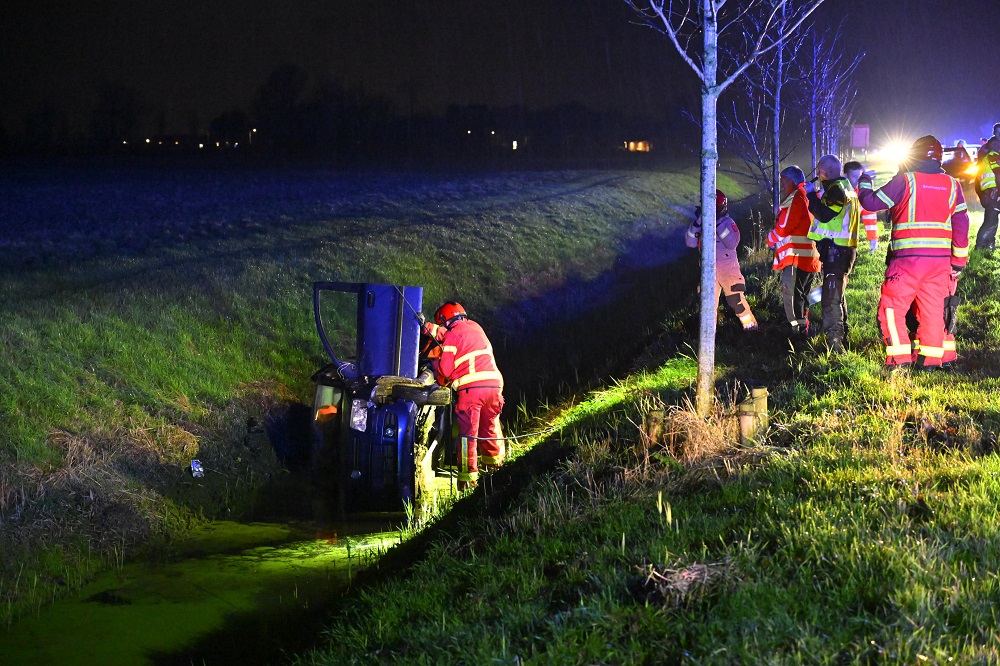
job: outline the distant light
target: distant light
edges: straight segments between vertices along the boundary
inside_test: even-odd
[[[219,146],[220,148],[220,142],[216,142],[215,146],[218,148]]]
[[[512,150],[517,150],[518,148],[518,142],[517,140],[513,140],[512,145]]]
[[[233,148],[237,148],[239,145],[239,143],[234,141]]]
[[[162,141],[158,141],[158,145],[162,145],[163,142]]]
[[[254,127],[251,131],[255,133],[257,132],[257,129],[255,128]]]
[[[472,130],[469,130],[468,129],[467,134],[471,135],[472,134]]]
[[[123,145],[127,145],[127,140],[124,140],[122,141]]]
[[[177,142],[176,140],[174,145],[178,145],[180,144],[179,139]]]
[[[151,139],[148,138],[144,141],[148,144],[151,143]]]
[[[881,154],[886,161],[897,165],[907,159],[910,151],[910,144],[904,141],[894,140],[882,148]]]
[[[204,148],[204,144],[203,143],[199,143],[198,146],[199,149],[203,149]]]
[[[495,131],[491,131],[491,135],[495,135],[496,133]]]

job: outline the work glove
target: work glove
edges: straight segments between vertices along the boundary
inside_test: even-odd
[[[863,172],[859,179],[865,179],[873,183],[875,178],[876,173],[874,170],[870,169]]]
[[[877,238],[876,239],[870,240],[870,252],[874,253],[877,250],[878,244]]]
[[[415,313],[415,316],[421,327],[423,327],[426,322],[426,318],[424,314],[423,313],[419,311]]]
[[[952,278],[957,279],[961,274],[965,267],[952,265],[951,268],[951,274]]]

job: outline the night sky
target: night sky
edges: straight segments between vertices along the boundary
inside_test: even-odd
[[[325,0],[88,0],[82,3],[51,0],[6,0],[0,32],[0,124],[17,131],[25,115],[47,98],[65,111],[72,126],[84,129],[99,80],[120,82],[141,92],[151,125],[162,117],[170,131],[187,131],[193,113],[204,123],[229,109],[248,110],[257,88],[277,65],[297,63],[317,79],[338,80],[393,99],[400,111],[443,112],[449,104],[523,105],[534,109],[573,100],[630,114],[659,114],[681,105],[697,109],[694,78],[664,37],[636,24],[636,15],[620,0]],[[891,132],[912,136],[932,132],[947,137],[979,138],[1000,116],[995,76],[997,55],[985,66],[994,39],[985,22],[995,26],[1000,11],[995,0],[880,0],[865,3],[827,0],[817,15],[819,22],[834,23],[846,17],[850,48],[869,52],[861,70],[858,121],[872,124],[874,139]]]

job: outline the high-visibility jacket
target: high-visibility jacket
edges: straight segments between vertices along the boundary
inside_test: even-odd
[[[814,243],[807,235],[812,222],[812,217],[808,209],[808,202],[803,185],[801,184],[781,202],[775,226],[767,237],[767,243],[774,251],[773,269],[779,271],[788,266],[794,266],[805,272],[819,272],[820,268],[819,255]]]
[[[435,327],[431,334],[440,339],[442,351],[440,358],[434,360],[433,364],[439,383],[456,388],[494,387],[503,389],[503,378],[496,364],[491,343],[480,325],[468,319],[460,320],[451,324],[450,328]]]
[[[981,193],[997,187],[997,179],[1000,174],[1000,141],[995,138],[991,138],[981,149],[978,156],[979,168],[979,175],[978,188]]]
[[[861,221],[865,230],[866,236],[869,241],[874,241],[878,239],[878,218],[876,212],[868,210],[862,206],[861,211]]]
[[[967,263],[969,219],[962,189],[954,178],[938,170],[938,173],[916,172],[903,172],[896,175],[880,189],[874,190],[871,180],[863,176],[859,183],[859,196],[863,205],[871,211],[890,209],[891,235],[889,251],[893,257],[915,256],[932,257],[949,257],[953,266],[963,266]]]
[[[856,192],[847,179],[842,177],[824,182],[822,199],[814,193],[809,196],[810,210],[814,218],[807,237],[815,241],[830,239],[837,245],[853,248],[857,247],[861,224],[861,209]]]

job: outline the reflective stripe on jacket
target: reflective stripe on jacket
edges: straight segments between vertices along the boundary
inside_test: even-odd
[[[794,266],[806,272],[818,272],[820,268],[819,255],[814,243],[807,236],[812,221],[805,192],[801,184],[781,203],[775,226],[767,238],[767,244],[775,250],[773,269],[781,271],[788,266]]]
[[[1000,141],[991,138],[983,147],[980,151],[978,158],[978,163],[980,175],[978,184],[980,192],[997,187],[997,174],[1000,174]]]
[[[869,211],[862,207],[861,218],[862,224],[865,230],[866,236],[869,241],[878,240],[878,218],[876,212]]]
[[[485,386],[503,387],[503,377],[498,369],[490,342],[480,325],[470,320],[466,319],[454,322],[441,338],[442,356],[433,363],[439,382],[457,389]]]
[[[890,252],[895,256],[949,257],[953,266],[964,266],[968,256],[968,233],[969,221],[963,193],[956,180],[944,173],[904,172],[898,174],[879,190],[875,191],[870,180],[863,178],[859,184],[859,195],[864,206],[871,210],[890,210],[891,227]]]
[[[841,177],[823,183],[824,190],[822,198],[815,195],[810,196],[810,211],[815,215],[807,237],[815,241],[831,238],[836,244],[847,247],[857,247],[861,224],[861,207],[858,201],[857,193],[846,178]]]

